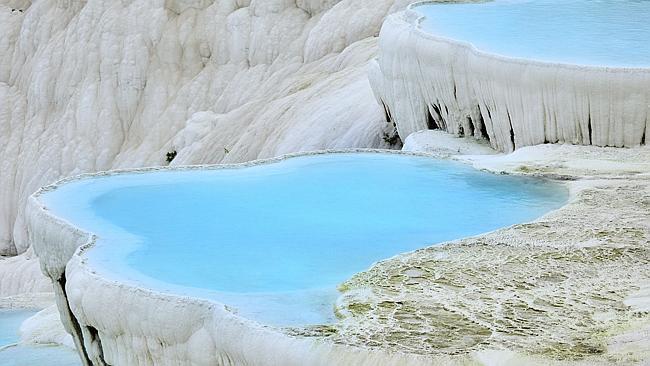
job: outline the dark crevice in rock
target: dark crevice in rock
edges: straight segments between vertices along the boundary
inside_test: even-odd
[[[101,342],[101,338],[99,337],[99,333],[97,329],[91,326],[86,326],[85,328],[87,332],[88,336],[88,341],[92,346],[96,348],[97,352],[96,357],[99,364],[103,366],[112,366],[105,362]]]
[[[512,147],[512,151],[516,150],[515,137],[512,121],[509,111],[507,111],[507,116],[510,128],[510,136]]]
[[[386,122],[392,122],[392,118],[390,110],[383,100],[381,100],[384,112]]]
[[[83,365],[86,366],[93,366],[93,363],[89,359],[87,351],[83,342],[83,336],[80,324],[75,317],[70,308],[65,287],[66,281],[65,274],[62,274],[60,278],[54,282],[55,292],[60,292],[61,296],[56,297],[61,298],[65,301],[57,301],[57,306],[63,321],[69,323],[72,333],[72,337]]]
[[[593,132],[591,128],[591,110],[589,113],[589,119],[587,121],[587,129],[589,129],[589,145],[591,145],[593,140],[592,139],[592,132]]]
[[[647,127],[646,127],[643,132],[642,135],[640,143],[641,145],[645,145],[646,143],[646,137]],[[647,126],[647,124],[645,125]]]
[[[434,119],[436,120],[437,124],[440,129],[446,130],[446,122],[442,115],[440,105],[431,105],[431,107],[435,113]]]
[[[429,130],[433,130],[440,129],[440,127],[431,113],[431,109],[434,109],[434,112],[439,116],[440,116],[435,106],[432,105],[430,108],[426,108],[427,120],[427,127]]]
[[[171,163],[175,158],[177,155],[177,151],[175,150],[173,150],[166,153],[166,161],[167,163]]]
[[[479,120],[478,124],[480,136],[481,137],[485,139],[489,142],[490,141],[490,137],[487,131],[487,129],[483,115],[480,111],[479,107],[479,112],[478,117],[479,115]]]
[[[388,144],[391,148],[400,149],[402,148],[403,144],[402,140],[400,136],[395,122],[393,122],[392,125],[392,130],[389,132],[384,132],[382,136],[383,141]]]
[[[473,120],[472,120],[471,116],[467,116],[467,121],[469,129],[469,136],[475,136],[475,128]]]
[[[485,107],[485,110],[487,114],[489,119],[491,120],[492,118],[491,113],[489,108]]]

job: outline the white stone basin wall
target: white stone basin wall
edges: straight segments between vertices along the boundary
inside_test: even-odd
[[[86,261],[86,253],[93,248],[96,237],[53,215],[39,199],[40,194],[69,181],[95,175],[147,172],[163,169],[217,169],[230,167],[227,165],[168,168],[148,168],[91,174],[68,178],[38,191],[28,201],[26,215],[31,242],[40,259],[43,272],[52,280],[62,321],[66,330],[72,334],[77,349],[85,365],[353,365],[426,365],[432,360],[423,356],[341,345],[322,339],[293,337],[271,327],[267,327],[240,317],[229,310],[225,305],[212,301],[159,292],[104,277]],[[247,166],[272,162],[304,153],[241,164],[237,166]],[[362,150],[344,150],[349,152]]]
[[[650,68],[618,68],[568,65],[505,57],[480,51],[471,44],[430,34],[419,26],[422,16],[413,8],[414,4],[404,11],[390,15],[384,23],[380,34],[378,59],[372,64],[369,72],[371,84],[378,102],[383,103],[388,117],[396,123],[400,135],[405,137],[418,130],[438,128],[456,134],[468,135],[489,139],[492,147],[501,151],[511,151],[519,147],[545,143],[566,143],[603,146],[630,147],[644,144],[650,122]]]

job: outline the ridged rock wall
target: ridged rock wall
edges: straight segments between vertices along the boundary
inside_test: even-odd
[[[645,144],[647,130],[650,125],[650,69],[600,68],[537,62],[498,56],[479,51],[471,45],[430,34],[419,27],[420,15],[411,9],[388,16],[380,34],[378,60],[371,65],[370,76],[371,84],[379,103],[385,106],[386,114],[394,121],[401,136],[405,137],[416,131],[426,129],[441,129],[456,134],[489,139],[492,147],[501,151],[511,151],[519,147],[545,143],[566,143],[603,146],[630,147]]]

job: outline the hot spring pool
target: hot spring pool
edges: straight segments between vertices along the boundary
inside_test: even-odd
[[[36,311],[28,310],[8,310],[0,309],[0,348],[19,341],[19,330],[21,323],[36,313]]]
[[[424,29],[433,34],[471,43],[480,50],[507,56],[553,62],[597,66],[628,67],[650,67],[650,21],[650,1],[631,0],[496,0],[476,3],[440,4],[429,3],[417,6],[413,9],[425,16],[421,25]]]
[[[96,247],[87,253],[88,261],[105,275],[159,290],[213,299],[235,308],[243,316],[274,325],[301,325],[333,321],[333,304],[337,296],[336,286],[355,273],[366,269],[376,261],[439,242],[470,236],[533,219],[562,205],[567,200],[567,192],[562,185],[537,179],[489,174],[455,162],[401,154],[375,153],[337,153],[295,157],[277,162],[238,168],[156,171],[145,173],[131,173],[74,180],[42,195],[41,200],[54,214],[99,237]]]
[[[0,309],[0,365],[7,366],[26,366],[41,365],[74,366],[81,365],[79,357],[75,351],[64,346],[46,345],[19,345],[15,344],[19,341],[19,330],[22,323],[28,318],[34,315],[38,311],[32,310],[12,310]]]

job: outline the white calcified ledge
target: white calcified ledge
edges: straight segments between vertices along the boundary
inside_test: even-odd
[[[172,365],[177,364],[214,365],[327,365],[340,364],[369,365],[412,365],[429,364],[433,358],[423,356],[341,345],[322,339],[293,337],[275,329],[238,316],[227,309],[225,305],[214,301],[152,290],[129,283],[106,278],[86,261],[86,253],[93,248],[97,237],[54,215],[39,199],[42,194],[72,181],[94,177],[162,171],[204,170],[240,168],[272,163],[293,157],[329,153],[369,152],[427,156],[435,156],[424,153],[366,149],[348,149],[289,154],[281,157],[238,164],[140,168],[85,174],[64,179],[42,188],[30,197],[27,207],[27,219],[31,242],[40,259],[42,271],[51,279],[54,285],[57,303],[64,327],[70,333],[85,365]]]
[[[469,43],[432,34],[419,27],[422,16],[413,7],[436,1],[427,1],[410,5],[407,10],[389,16],[384,23],[380,35],[378,59],[370,64],[369,77],[378,102],[385,106],[387,117],[396,123],[400,135],[407,136],[418,130],[438,128],[454,134],[462,134],[488,139],[493,148],[502,151],[511,151],[518,147],[550,142],[562,142],[586,145],[629,147],[645,144],[646,134],[650,125],[650,68],[608,67],[574,65],[539,61],[504,56],[481,51]]]

